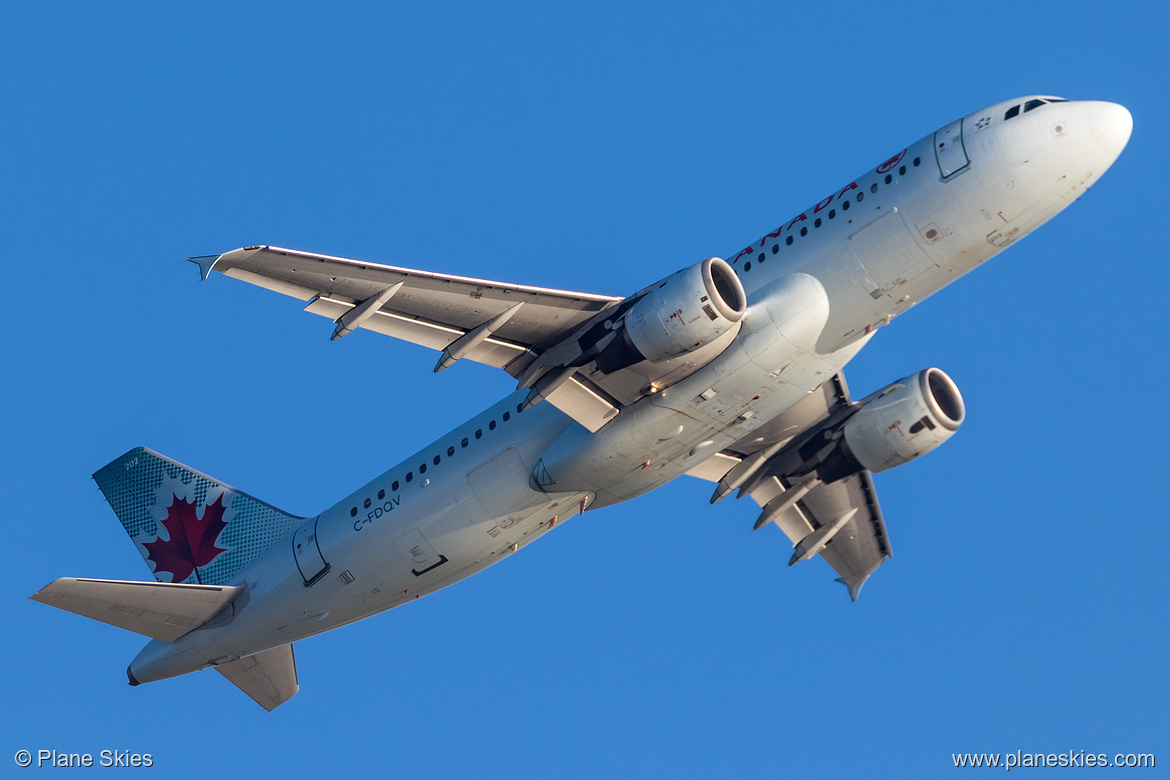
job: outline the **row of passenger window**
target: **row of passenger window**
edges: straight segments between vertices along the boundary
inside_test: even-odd
[[[839,205],[842,212],[848,211],[851,207],[851,201],[845,200]],[[837,215],[837,210],[833,208],[827,212],[827,220],[834,220]],[[813,223],[813,229],[819,228],[825,223],[821,217],[817,217]],[[880,185],[875,181],[869,188],[870,194],[877,194]],[[756,264],[762,264],[766,258],[766,253],[761,251],[756,258]],[[855,196],[856,202],[863,202],[865,195],[865,191],[858,191]],[[795,236],[790,233],[785,240],[785,245],[790,246],[795,242]],[[771,246],[771,254],[777,254],[781,250],[778,241]],[[893,182],[893,174],[885,174],[883,182],[888,185]],[[799,233],[801,237],[807,236],[809,231],[808,226],[801,226]],[[903,165],[898,168],[898,176],[904,176],[907,172],[907,166]],[[744,272],[750,271],[752,267],[752,262],[747,260],[742,267]],[[921,157],[915,157],[912,162],[914,168],[921,166]]]
[[[467,449],[471,443],[471,437],[463,437],[459,444],[459,449]],[[418,472],[420,476],[428,472],[428,463],[424,460],[418,467]],[[443,454],[434,454],[430,465],[437,466],[442,462]],[[448,458],[454,456],[457,450],[456,446],[450,444],[445,451]],[[413,482],[415,475],[414,471],[408,471],[402,479],[407,483]],[[474,439],[479,441],[483,436],[485,431],[481,428],[477,428],[474,433]],[[501,421],[506,423],[511,420],[512,412],[505,411],[501,417]],[[399,491],[401,484],[399,480],[394,480],[390,487],[390,491]],[[494,431],[497,427],[497,420],[491,419],[487,427],[488,431]],[[380,489],[377,494],[377,500],[384,500],[386,495],[386,489]],[[369,509],[374,501],[370,498],[366,498],[363,502],[363,507]],[[519,402],[516,406],[516,414],[523,412],[524,404]],[[351,517],[356,517],[359,507],[353,506],[350,512]]]

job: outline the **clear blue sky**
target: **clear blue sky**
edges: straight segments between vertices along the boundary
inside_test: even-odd
[[[62,2],[6,6],[0,19],[0,245],[4,257],[3,354],[4,640],[0,645],[4,721],[0,774],[18,748],[152,753],[159,776],[567,776],[944,776],[955,752],[1151,752],[1170,764],[1168,684],[1165,355],[1167,110],[1164,3],[790,4],[760,3],[398,4],[155,4]],[[624,506],[577,518],[511,560],[425,600],[296,646],[302,693],[269,715],[211,671],[131,689],[123,675],[142,638],[25,600],[58,575],[146,579],[151,576],[88,476],[132,446],[147,445],[295,513],[313,514],[510,390],[503,373],[464,363],[435,377],[433,353],[366,332],[329,344],[331,325],[281,296],[217,276],[203,285],[182,258],[264,243],[512,282],[624,295],[698,259],[735,250],[947,121],[987,104],[1032,92],[1123,102],[1136,119],[1131,146],[1096,187],[1048,226],[884,330],[846,372],[857,397],[930,364],[950,372],[967,398],[968,422],[945,448],[876,480],[895,552],[853,605],[821,560],[788,569],[789,546],[774,528],[751,534],[755,505],[706,503],[711,486],[688,478]]]

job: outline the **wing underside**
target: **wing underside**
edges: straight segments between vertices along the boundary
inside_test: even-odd
[[[804,475],[785,473],[792,460],[784,457],[786,450],[797,447],[850,413],[853,407],[843,375],[838,374],[807,398],[692,471],[691,475],[717,482],[735,475],[737,469],[755,471],[734,488],[747,495],[762,509],[756,525],[776,524],[796,548],[791,564],[803,560],[802,553],[815,550],[836,571],[855,600],[867,578],[892,554],[883,517],[869,471],[865,471],[828,483],[820,483]],[[763,460],[753,467],[753,459]]]
[[[621,302],[622,298],[460,277],[269,246],[252,246],[213,256],[191,258],[205,279],[211,270],[302,300],[306,311],[334,321],[333,339],[363,328],[442,352],[434,370],[441,371],[462,358],[496,367],[527,383],[536,380],[529,369],[537,358],[564,341],[599,312]],[[569,372],[541,396],[591,430],[596,431],[648,384],[644,378],[601,377],[583,372]]]
[[[356,314],[343,327],[368,329],[434,349],[444,350],[448,345],[515,308],[520,307],[461,357],[501,368],[518,377],[537,351],[552,346],[562,335],[622,298],[573,292],[446,275],[269,246],[253,246],[206,258],[192,258],[206,272],[212,270],[307,302],[305,310],[338,322],[351,312]],[[357,312],[367,301],[379,304]]]

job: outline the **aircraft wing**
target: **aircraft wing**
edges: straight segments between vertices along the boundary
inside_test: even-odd
[[[834,521],[844,520],[844,526],[835,532],[830,542],[819,553],[838,574],[848,588],[852,599],[856,600],[862,585],[891,553],[884,522],[870,474],[864,471],[859,474],[817,487],[773,520],[795,545],[821,529],[830,528]],[[771,474],[750,491],[751,498],[763,509],[774,499],[793,487],[791,481]]]
[[[623,299],[617,297],[564,291],[433,273],[270,246],[252,246],[213,256],[191,258],[205,278],[211,270],[306,301],[305,310],[337,322],[334,339],[360,327],[441,351],[489,323],[498,322],[496,327],[486,329],[459,357],[504,369],[517,377],[535,357],[535,351],[550,347],[595,313]]]
[[[868,577],[892,554],[884,521],[870,473],[865,471],[828,483],[817,483],[795,501],[785,501],[783,496],[790,491],[803,489],[802,477],[785,473],[792,461],[784,457],[785,448],[798,446],[808,441],[810,432],[818,432],[851,412],[853,406],[843,374],[839,373],[799,403],[688,473],[713,481],[724,479],[737,468],[750,468],[753,456],[769,458],[740,487],[740,496],[747,494],[761,507],[760,521],[766,524],[775,523],[797,547],[790,564],[799,562],[802,551],[814,548],[826,535],[830,539],[818,552],[840,576],[854,601]]]
[[[308,302],[304,310],[334,320],[333,340],[361,327],[441,351],[436,373],[463,358],[503,369],[527,387],[533,378],[527,370],[539,356],[561,343],[597,313],[624,300],[618,297],[565,291],[433,273],[270,246],[251,246],[218,255],[188,258],[198,265],[204,280],[212,270]],[[546,394],[549,401],[594,432],[630,401],[628,384],[640,390],[648,381],[638,376],[624,381],[618,376],[599,383],[581,373],[563,376],[556,390]]]

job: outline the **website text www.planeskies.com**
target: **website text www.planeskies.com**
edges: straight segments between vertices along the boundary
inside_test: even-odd
[[[1003,754],[951,754],[955,767],[1001,768],[1008,771],[1015,768],[1092,767],[1106,767],[1155,768],[1155,756],[1151,753],[1121,753],[1117,754],[1091,753],[1084,750],[1078,751],[1070,750],[1062,753],[1026,753],[1022,751]]]

